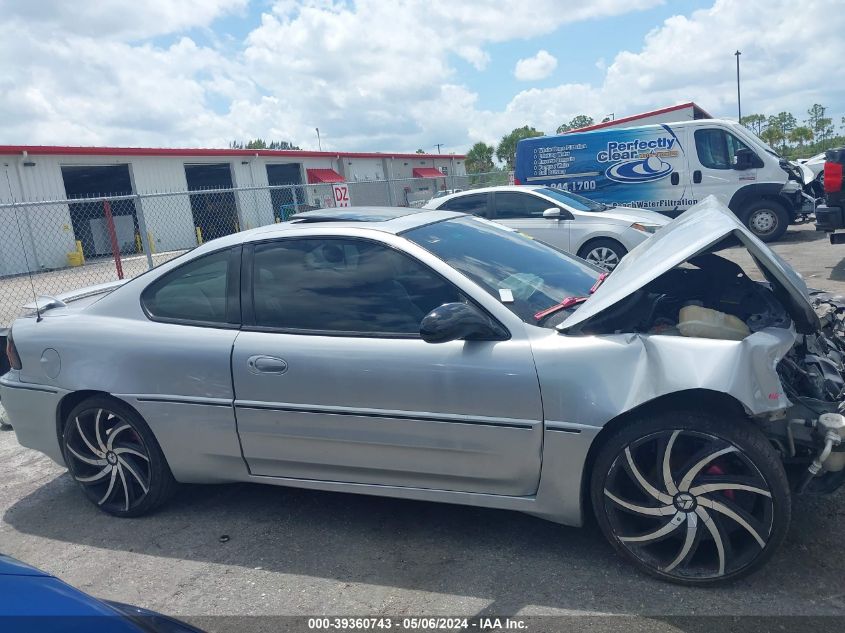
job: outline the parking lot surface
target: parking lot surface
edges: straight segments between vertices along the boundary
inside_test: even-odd
[[[0,431],[0,551],[37,566],[98,597],[130,603],[189,619],[198,616],[357,614],[364,615],[637,615],[642,621],[599,620],[594,629],[675,630],[670,616],[720,615],[845,616],[845,549],[842,538],[845,521],[845,490],[829,497],[801,497],[795,501],[791,531],[783,548],[761,572],[728,586],[714,589],[688,589],[653,580],[618,558],[592,525],[576,530],[512,512],[255,485],[183,486],[167,507],[150,517],[118,520],[101,513],[89,504],[61,466],[17,444],[13,431]],[[845,294],[845,246],[833,246],[810,226],[794,227],[774,249],[803,274],[810,286]],[[224,620],[198,620],[211,630],[227,630]],[[727,253],[745,267],[750,261],[743,250]]]

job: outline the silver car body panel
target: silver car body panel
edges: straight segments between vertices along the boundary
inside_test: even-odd
[[[17,320],[12,328],[24,369],[11,371],[0,380],[0,393],[20,443],[62,462],[56,415],[63,397],[83,390],[112,394],[136,409],[151,427],[177,480],[185,482],[249,481],[520,510],[573,526],[582,521],[582,483],[588,451],[604,425],[625,412],[667,394],[700,388],[730,394],[752,414],[771,412],[788,406],[773,366],[795,341],[793,329],[765,329],[739,342],[647,335],[570,336],[524,323],[501,302],[433,254],[397,234],[403,230],[463,215],[433,210],[378,223],[326,222],[311,224],[283,223],[218,239],[127,282],[79,312],[60,307],[46,312],[40,323],[31,318]],[[150,282],[192,258],[241,243],[287,236],[362,236],[400,249],[451,281],[511,332],[507,341],[462,341],[433,345],[414,339],[309,336],[153,322],[143,313],[138,296]],[[247,359],[257,354],[279,357],[287,363],[285,374],[259,377],[249,373]],[[55,378],[48,377],[39,359],[47,348],[58,350],[62,368]],[[653,240],[656,260],[665,261],[678,246],[675,239]],[[749,239],[748,247],[758,259],[769,261],[766,247]],[[574,314],[610,295],[603,287]],[[771,265],[773,272],[794,285],[789,269]],[[619,275],[629,292],[636,290],[635,280]],[[613,291],[616,272],[604,283]],[[702,217],[701,207],[690,216]]]

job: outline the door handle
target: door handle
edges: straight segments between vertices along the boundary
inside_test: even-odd
[[[678,185],[680,180],[679,175],[677,172],[673,172],[670,178],[672,186],[673,185]]]
[[[693,182],[697,184],[702,182],[702,173],[700,170],[696,170],[694,171],[693,172]]]
[[[247,366],[250,372],[256,374],[282,374],[286,372],[288,368],[287,362],[280,358],[262,355],[256,355],[248,358],[247,362]]]

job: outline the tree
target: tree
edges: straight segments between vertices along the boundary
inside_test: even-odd
[[[767,125],[767,126],[760,135],[760,138],[771,146],[776,147],[781,144],[784,139],[782,131],[777,125]]]
[[[807,142],[813,141],[813,131],[807,126],[797,126],[788,133],[788,140],[793,143],[797,143],[800,148]]]
[[[561,124],[557,129],[557,133],[560,134],[573,130],[589,126],[594,124],[593,118],[589,116],[581,114],[572,118],[569,123]]]
[[[486,173],[494,170],[493,156],[495,151],[494,147],[483,142],[476,142],[468,152],[465,159],[465,165],[467,173]]]
[[[425,154],[425,152],[424,150],[420,148],[421,149],[417,149],[415,153],[418,154]]]
[[[741,118],[740,123],[748,129],[758,136],[760,136],[766,127],[766,117],[761,114],[751,114]]]
[[[774,146],[779,145],[782,152],[785,151],[789,134],[797,125],[797,119],[790,113],[783,111],[776,115],[769,116],[766,129],[763,135],[769,135],[763,137],[770,145]],[[775,139],[774,142],[766,139]]]
[[[822,142],[823,146],[825,141],[833,135],[834,131],[833,119],[825,116],[827,108],[819,104],[815,104],[807,111],[808,117],[805,122],[812,131],[815,138]],[[845,117],[842,121],[845,122]]]
[[[272,141],[268,144],[261,138],[256,139],[251,139],[245,143],[242,141],[234,141],[230,142],[230,148],[235,149],[259,149],[282,150],[298,150],[301,148],[288,141]]]
[[[496,150],[496,155],[498,159],[506,164],[508,170],[514,170],[515,157],[517,142],[525,138],[543,136],[543,133],[527,125],[520,128],[517,128],[502,137]]]

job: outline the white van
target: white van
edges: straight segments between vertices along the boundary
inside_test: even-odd
[[[544,185],[570,191],[605,203],[653,209],[674,217],[708,195],[714,195],[736,213],[755,235],[766,241],[777,240],[798,216],[813,211],[813,200],[802,188],[813,179],[808,169],[784,159],[746,128],[730,120],[700,119],[673,123],[609,129],[525,139],[517,143],[515,183],[526,185]]]

